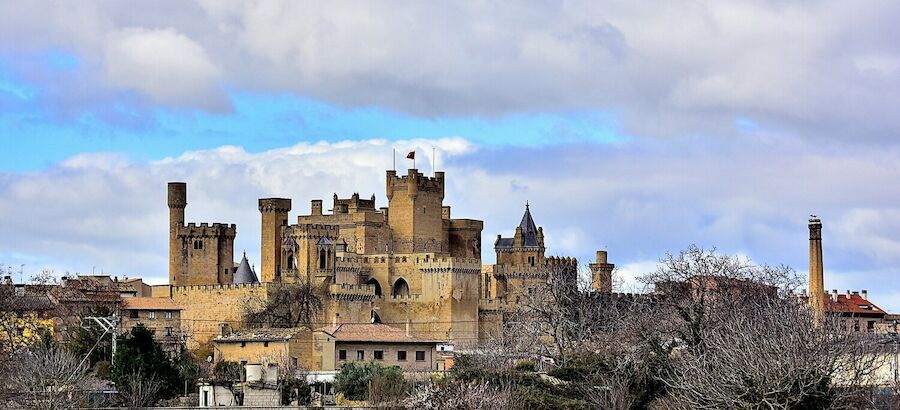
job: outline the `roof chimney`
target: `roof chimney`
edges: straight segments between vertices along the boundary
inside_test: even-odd
[[[410,319],[407,319],[406,324],[406,337],[411,337],[411,324]]]
[[[231,334],[231,326],[227,323],[222,323],[221,326],[221,336],[227,336]]]
[[[835,301],[839,300],[838,299],[838,291],[837,289],[833,289],[832,292],[832,299]]]
[[[867,290],[863,289],[861,292],[861,295],[863,299],[868,300],[868,294]]]

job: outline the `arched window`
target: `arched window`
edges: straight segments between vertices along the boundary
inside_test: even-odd
[[[392,295],[396,297],[397,296],[409,296],[409,287],[406,281],[402,277],[395,282],[393,288]]]
[[[319,269],[326,269],[327,264],[326,266],[327,261],[326,257],[327,257],[325,249],[321,249],[319,253]]]
[[[295,265],[294,261],[294,257],[293,253],[289,253],[287,259],[287,269],[291,270],[294,269]]]
[[[379,282],[374,278],[370,278],[369,280],[364,283],[366,284],[375,286],[374,287],[376,297],[377,296],[381,296],[382,294],[382,290]]]

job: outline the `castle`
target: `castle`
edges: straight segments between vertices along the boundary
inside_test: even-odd
[[[543,230],[535,224],[528,205],[513,238],[496,238],[497,264],[481,266],[482,220],[451,218],[451,207],[444,205],[445,173],[436,172],[430,177],[410,168],[405,176],[393,170],[386,171],[387,207],[376,208],[375,196],[363,200],[358,193],[344,199],[333,196],[331,213],[324,212],[322,199],[311,200],[309,214],[297,216],[295,225],[288,221],[293,202],[287,198],[263,198],[258,201],[261,218],[261,258],[258,278],[247,266],[246,258],[238,265],[234,263],[233,243],[236,233],[236,225],[184,223],[184,211],[187,204],[187,184],[175,181],[168,184],[168,204],[170,212],[169,285],[154,288],[154,296],[170,297],[185,307],[182,316],[196,343],[206,343],[223,323],[239,327],[244,305],[252,298],[265,299],[273,284],[311,282],[324,298],[325,306],[318,324],[366,323],[372,320],[433,335],[465,347],[497,336],[503,312],[514,309],[520,296],[555,271],[576,280],[578,262],[573,258],[546,257]],[[610,292],[613,265],[606,262],[606,251],[598,251],[596,263],[591,263],[592,285],[595,291]]]

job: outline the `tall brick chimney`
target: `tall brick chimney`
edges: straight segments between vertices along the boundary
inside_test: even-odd
[[[809,286],[810,290],[809,303],[815,317],[820,320],[824,317],[825,305],[825,295],[822,252],[822,242],[821,233],[822,225],[820,219],[812,214],[809,223]]]

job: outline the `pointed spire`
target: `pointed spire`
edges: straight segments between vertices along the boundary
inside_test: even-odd
[[[243,253],[243,257],[233,277],[233,283],[237,284],[248,283],[246,284],[258,283],[259,281],[255,273],[255,269],[251,268],[251,267],[246,256],[245,250]]]
[[[538,230],[530,212],[530,204],[526,201],[526,209],[519,226],[520,230],[521,229],[524,241],[524,246],[540,246],[537,239]]]

